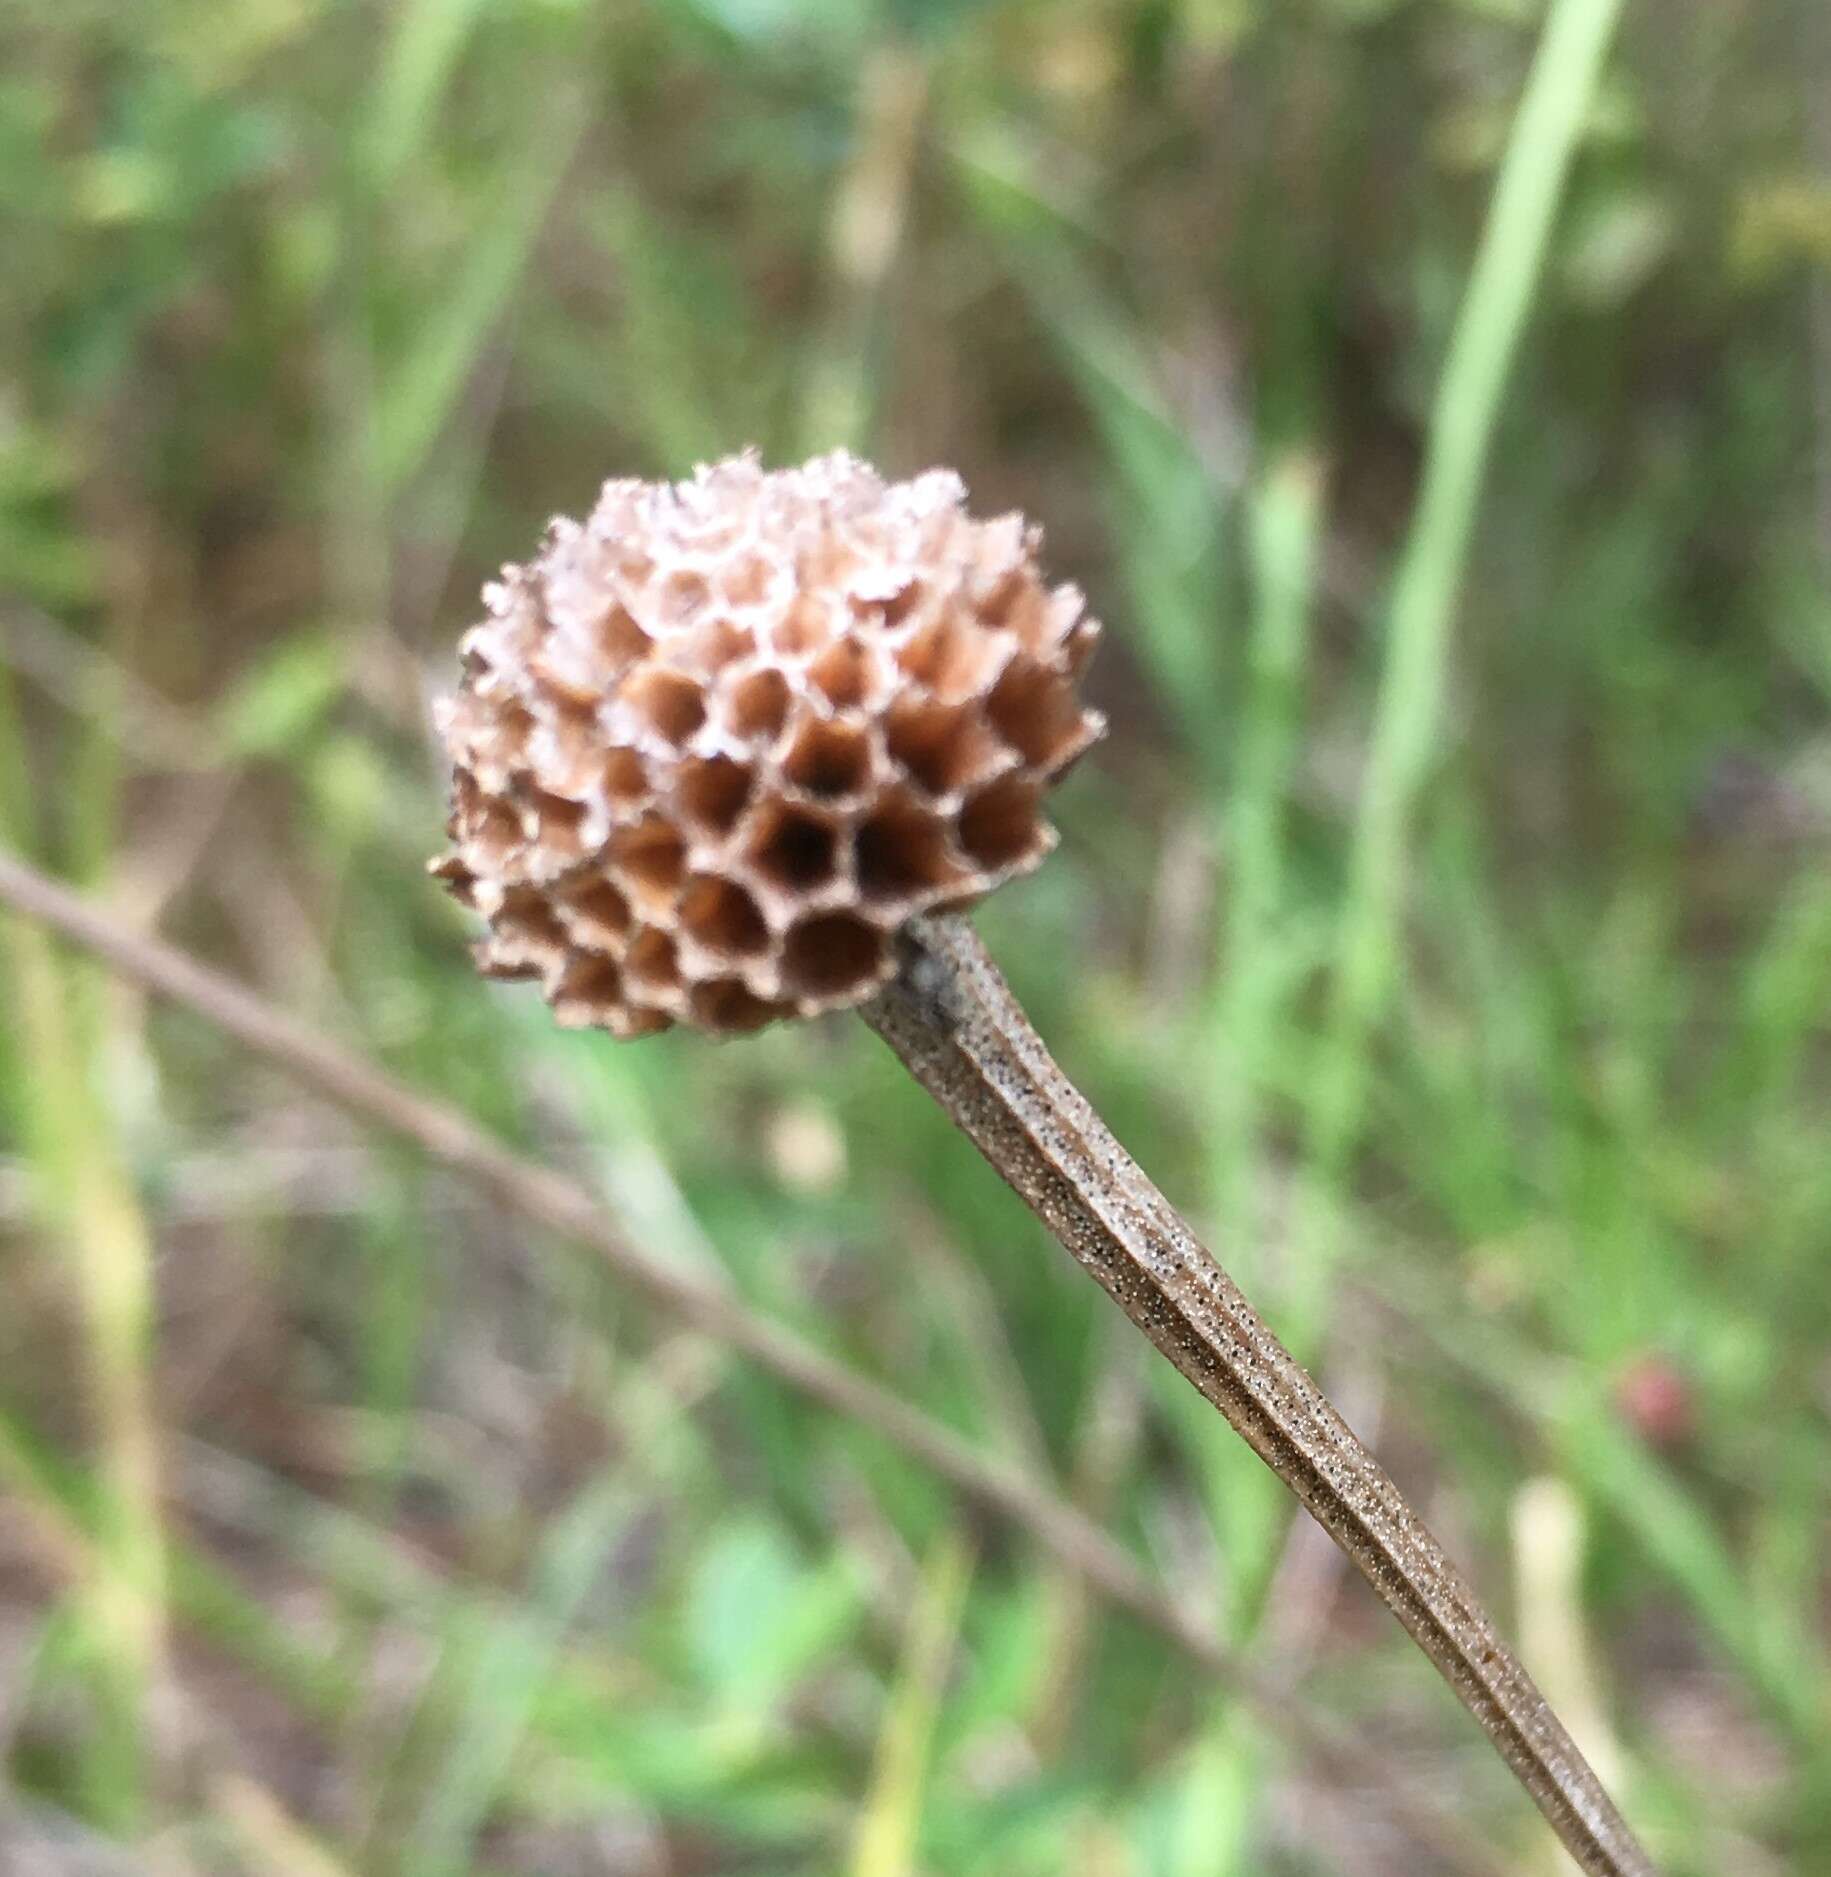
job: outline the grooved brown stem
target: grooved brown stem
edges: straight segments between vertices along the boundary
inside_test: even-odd
[[[900,936],[899,974],[861,1013],[1075,1259],[1280,1478],[1357,1567],[1462,1700],[1583,1869],[1597,1877],[1650,1877],[1655,1869],[1582,1755],[1456,1569],[1372,1455],[1056,1065],[973,931],[958,917],[915,919]]]

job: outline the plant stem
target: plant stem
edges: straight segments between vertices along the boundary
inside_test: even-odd
[[[1458,1572],[1385,1472],[1055,1064],[974,932],[958,917],[913,920],[903,931],[899,974],[861,1013],[1070,1253],[1281,1479],[1366,1577],[1469,1709],[1582,1868],[1596,1877],[1647,1877],[1655,1870],[1595,1775]]]

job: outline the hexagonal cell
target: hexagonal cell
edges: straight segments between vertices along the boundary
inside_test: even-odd
[[[537,769],[544,784],[556,793],[571,797],[582,797],[594,787],[601,773],[603,739],[595,708],[581,704],[568,703],[557,706],[539,743],[541,759]]]
[[[752,654],[756,648],[754,634],[727,618],[718,616],[693,629],[681,649],[680,656],[700,672],[710,675]]]
[[[468,818],[465,837],[475,848],[486,873],[499,873],[508,868],[524,848],[526,839],[520,813],[501,797],[479,796]]]
[[[601,771],[601,783],[604,793],[614,806],[626,808],[646,800],[651,791],[651,780],[646,761],[640,752],[628,746],[613,746],[604,753]]]
[[[501,978],[537,977],[558,966],[566,952],[565,934],[544,894],[529,887],[513,887],[500,894],[497,906],[487,914],[491,932],[478,957],[488,965],[489,975]]]
[[[536,849],[541,871],[549,874],[561,871],[577,862],[587,850],[585,833],[588,811],[586,804],[536,788],[529,791],[527,799],[537,818]]]
[[[623,968],[630,984],[650,993],[675,991],[681,983],[675,940],[657,927],[645,927],[636,936],[625,955]]]
[[[733,958],[758,955],[767,949],[769,936],[767,924],[753,897],[739,884],[715,875],[696,875],[689,879],[679,900],[679,918],[682,932],[707,952]]]
[[[808,716],[793,731],[786,755],[782,758],[782,771],[787,780],[806,793],[827,801],[857,794],[868,783],[872,768],[870,735],[863,726]]]
[[[691,569],[677,569],[663,579],[656,594],[656,608],[659,621],[670,630],[678,630],[690,624],[711,600],[709,583],[701,573]]]
[[[607,861],[637,903],[653,910],[670,911],[685,873],[685,842],[670,822],[653,813],[612,832],[607,853]]]
[[[559,898],[561,916],[576,941],[602,949],[614,947],[625,937],[633,920],[628,900],[608,879],[593,878],[568,887]]]
[[[965,884],[971,876],[952,851],[949,823],[906,797],[893,796],[876,807],[854,835],[856,875],[862,899],[889,910],[907,902],[929,899]]]
[[[466,714],[471,718],[464,756],[484,790],[503,791],[528,772],[530,744],[535,720],[518,706],[505,706],[506,722],[493,717],[489,706],[478,706]]]
[[[1086,745],[1088,737],[1083,728],[1081,708],[1071,682],[1021,652],[1005,668],[987,700],[987,713],[1000,734],[1034,766],[1048,770],[1064,762]]]
[[[622,1005],[623,987],[620,969],[611,959],[597,954],[576,954],[570,957],[548,995],[556,1020],[565,1027],[584,1027],[607,1024],[613,1012]]]
[[[787,803],[770,802],[760,810],[746,844],[747,856],[758,876],[769,885],[786,893],[809,893],[829,883],[837,875],[838,847],[835,827],[816,814]]]
[[[978,785],[1014,761],[1011,753],[990,729],[976,703],[944,704],[930,697],[904,696],[894,700],[886,716],[886,739],[890,756],[928,793],[938,797]]]
[[[1014,775],[999,779],[966,801],[956,826],[960,844],[971,861],[991,871],[1012,867],[1047,850],[1052,835],[1039,817],[1040,786],[1030,780]]]
[[[490,917],[490,923],[499,936],[516,938],[554,947],[564,947],[566,936],[547,893],[537,887],[518,885],[503,890]]]
[[[826,605],[809,591],[797,593],[770,632],[771,645],[781,655],[797,658],[807,657],[824,647],[833,635],[833,628]]]
[[[651,649],[653,641],[622,603],[613,600],[605,609],[599,622],[596,634],[598,644],[608,659],[619,669],[625,669],[643,659]]]
[[[528,743],[537,726],[535,717],[520,703],[511,702],[502,705],[492,718],[485,733],[489,758],[509,769],[526,763]]]
[[[833,641],[808,667],[808,679],[836,710],[857,709],[871,704],[884,689],[884,675],[880,655],[859,636],[849,635]]]
[[[1013,642],[1002,635],[982,630],[950,611],[915,631],[896,653],[897,662],[907,674],[929,688],[941,700],[952,703],[982,693],[1010,653]]]
[[[684,762],[674,776],[673,800],[682,818],[699,832],[720,837],[731,832],[748,802],[754,779],[750,765],[723,756]]]
[[[856,549],[829,527],[798,552],[795,558],[795,574],[801,589],[815,593],[833,591],[843,586],[854,571],[859,557]]]
[[[688,995],[693,1020],[706,1027],[733,1033],[755,1031],[775,1019],[793,1014],[792,1007],[759,998],[736,978],[713,978],[695,985]]]
[[[863,991],[881,975],[887,954],[887,939],[877,928],[850,913],[836,912],[814,916],[799,923],[788,933],[783,950],[782,973],[785,988],[795,997],[830,998]]]
[[[682,747],[704,722],[706,713],[703,680],[689,673],[651,665],[635,672],[626,679],[619,695],[651,732],[675,748]]]
[[[766,666],[746,673],[732,682],[728,694],[727,719],[733,732],[740,737],[757,741],[773,739],[780,731],[789,707],[790,689],[786,676],[778,669]]]
[[[766,599],[772,584],[772,565],[762,555],[750,554],[738,558],[723,571],[720,581],[721,590],[729,603],[738,606],[753,606]]]

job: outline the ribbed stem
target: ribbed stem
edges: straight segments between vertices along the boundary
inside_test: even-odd
[[[1374,1587],[1477,1720],[1581,1867],[1596,1877],[1652,1877],[1655,1868],[1578,1750],[1459,1573],[1377,1462],[1053,1061],[970,926],[953,917],[912,921],[902,936],[899,974],[861,1013],[1069,1252],[1282,1480]]]

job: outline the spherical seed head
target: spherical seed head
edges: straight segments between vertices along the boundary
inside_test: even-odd
[[[1040,811],[1043,794],[1103,730],[1077,690],[1099,632],[1075,587],[1047,585],[1036,565],[1041,533],[1017,515],[975,521],[951,471],[887,484],[864,462],[838,452],[774,473],[746,453],[673,485],[610,481],[587,522],[555,520],[537,556],[485,590],[486,617],[463,638],[461,687],[438,717],[454,768],[449,851],[432,870],[489,924],[477,958],[487,976],[537,979],[560,1021],[634,1037],[681,1022],[724,1034],[863,1002],[893,973],[893,932],[916,912],[961,908],[1041,861],[1056,837]]]

